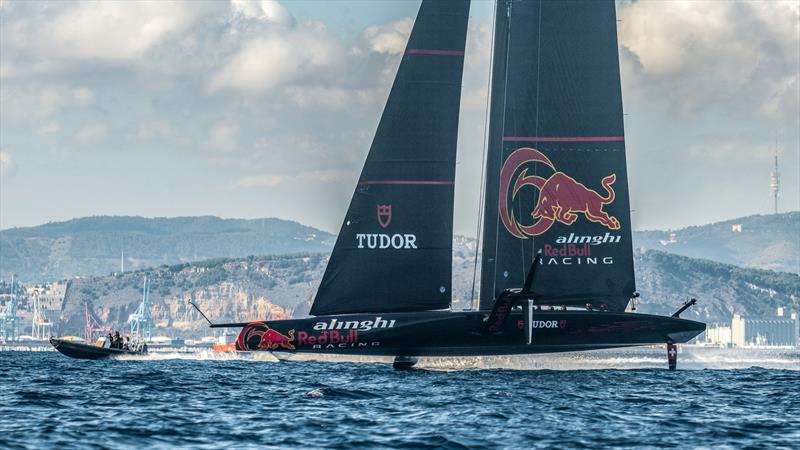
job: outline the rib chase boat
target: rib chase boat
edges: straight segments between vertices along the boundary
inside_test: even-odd
[[[705,324],[677,317],[690,303],[671,317],[625,312],[636,296],[614,0],[497,0],[494,38],[490,114],[483,187],[479,307],[463,311],[451,310],[454,193],[459,110],[469,6],[468,0],[423,0],[371,147],[308,318],[211,325],[215,327],[242,327],[235,346],[238,351],[272,351],[395,356],[395,368],[409,368],[421,356],[503,355],[577,351],[667,343],[670,366],[674,368],[675,343],[685,343],[705,330]]]

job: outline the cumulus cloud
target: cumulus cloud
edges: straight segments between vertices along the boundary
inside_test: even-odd
[[[0,150],[0,175],[8,175],[12,173],[16,169],[16,165],[10,153],[2,150]]]
[[[403,53],[414,23],[413,19],[409,18],[402,18],[386,24],[371,26],[365,30],[364,35],[368,42],[371,50],[378,53],[395,55]]]
[[[217,8],[216,2],[185,2],[131,1],[127,2],[59,2],[43,4],[26,15],[12,17],[4,25],[3,37],[5,50],[21,57],[16,60],[15,70],[5,73],[6,76],[21,75],[27,73],[21,68],[26,66],[36,72],[44,68],[56,68],[59,61],[95,61],[115,63],[134,62],[140,59],[150,50],[170,37],[183,33],[202,17]]]
[[[90,124],[79,129],[75,135],[74,140],[77,144],[90,145],[99,143],[107,137],[108,131],[106,126],[102,124]]]
[[[797,85],[800,44],[798,33],[800,26],[800,3],[788,1],[750,2],[730,2],[685,0],[668,2],[626,1],[619,8],[619,37],[627,86],[631,93],[664,103],[675,112],[695,111],[707,105],[747,92],[751,96],[752,108],[776,115],[791,113],[797,109],[795,100],[786,101],[775,97],[797,97],[789,90]],[[775,109],[784,109],[776,114]]]
[[[294,19],[286,9],[277,0],[231,0],[231,6],[235,14],[248,19],[258,19],[279,24],[285,26],[290,26],[295,24]]]
[[[328,33],[324,26],[317,24],[304,24],[295,28],[280,33],[272,31],[266,35],[248,40],[226,63],[222,69],[213,76],[209,84],[209,91],[214,92],[228,89],[252,94],[263,93],[290,82],[303,79],[311,75],[318,75],[339,66],[343,61],[344,52],[339,42]]]

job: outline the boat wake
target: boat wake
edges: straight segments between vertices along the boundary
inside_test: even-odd
[[[191,352],[153,352],[142,355],[127,355],[116,357],[115,360],[122,361],[153,361],[176,360],[213,361],[241,361],[264,362],[277,362],[280,360],[269,352],[241,352],[237,353],[229,352],[215,352],[207,349]]]
[[[662,348],[639,348],[641,349],[604,350],[575,353],[557,353],[534,355],[510,356],[491,356],[464,358],[422,358],[416,367],[433,370],[468,370],[472,369],[485,370],[494,369],[517,370],[554,370],[558,371],[581,370],[615,370],[662,369],[667,368],[666,351]],[[683,370],[731,370],[755,368],[790,370],[800,371],[800,350],[744,349],[713,349],[695,348],[682,348],[678,360],[678,367]]]
[[[556,353],[533,355],[464,357],[421,358],[415,368],[438,371],[485,370],[522,370],[526,371],[547,370],[559,371],[665,369],[667,365],[665,349],[661,348],[636,348],[567,353]],[[694,347],[682,347],[679,356],[679,368],[683,370],[730,370],[758,368],[800,371],[800,349],[717,349]],[[348,355],[301,354],[262,352],[221,353],[208,350],[193,352],[155,352],[144,355],[124,355],[114,359],[122,361],[150,361],[173,360],[274,362],[284,361],[301,362],[359,363],[391,364],[392,357]]]

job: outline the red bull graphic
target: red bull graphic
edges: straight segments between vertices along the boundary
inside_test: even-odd
[[[295,350],[295,346],[291,343],[295,340],[295,330],[293,329],[284,334],[272,329],[265,322],[254,322],[244,326],[236,341],[236,350],[243,351],[252,351],[275,350],[281,348],[287,350]]]
[[[608,194],[604,197],[563,172],[557,170],[552,162],[541,151],[531,148],[519,148],[506,159],[500,174],[500,196],[499,207],[501,220],[509,233],[518,238],[522,239],[543,234],[557,221],[565,225],[572,225],[578,218],[578,213],[582,214],[590,221],[598,223],[612,230],[619,230],[620,221],[603,210],[605,205],[613,203],[616,194],[612,186],[616,180],[616,174],[608,175],[601,180],[601,184]],[[531,213],[534,222],[529,225],[519,223],[515,217],[511,204],[519,191],[526,186],[532,186],[539,190],[538,201]],[[528,168],[523,168],[515,179],[514,175],[524,164],[539,162],[556,171],[547,179],[537,175],[528,175]],[[508,199],[509,189],[512,197]]]

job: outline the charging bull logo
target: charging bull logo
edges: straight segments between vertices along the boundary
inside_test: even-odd
[[[288,350],[295,350],[295,346],[291,343],[295,340],[295,330],[290,330],[285,335],[271,328],[262,322],[255,322],[247,325],[243,328],[238,337],[236,343],[236,349],[240,351],[250,351],[273,350],[280,348]]]
[[[619,220],[603,211],[604,206],[613,202],[616,194],[611,185],[616,181],[616,175],[612,174],[603,178],[601,183],[608,195],[602,196],[563,172],[557,170],[551,161],[540,151],[530,148],[520,148],[512,153],[506,160],[500,173],[500,197],[499,206],[501,219],[508,232],[518,238],[522,239],[543,234],[557,221],[566,225],[572,225],[578,218],[578,213],[583,214],[590,221],[599,223],[612,230],[617,230],[621,227]],[[534,221],[531,225],[520,224],[515,218],[511,204],[519,191],[526,186],[533,186],[539,190],[538,200],[531,214]],[[548,179],[535,175],[528,175],[527,168],[523,169],[515,179],[514,176],[518,169],[527,163],[543,163],[555,172]],[[511,188],[511,199],[507,198]]]

